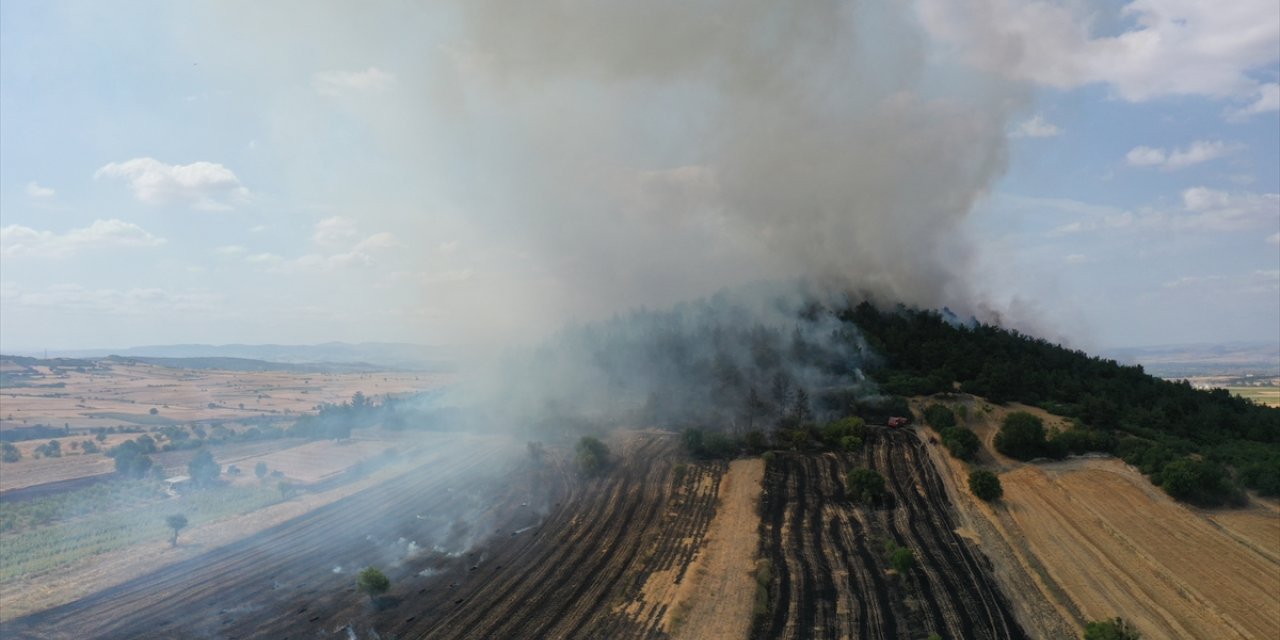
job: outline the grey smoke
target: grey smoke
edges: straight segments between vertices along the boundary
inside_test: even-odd
[[[557,302],[588,317],[641,304],[666,304],[757,279],[805,277],[837,290],[851,287],[915,305],[977,308],[966,280],[969,245],[959,224],[1006,164],[1005,127],[1023,101],[1019,89],[987,78],[945,76],[929,65],[929,52],[907,3],[819,2],[792,4],[711,0],[703,2],[567,2],[541,3],[465,2],[460,9],[468,39],[456,56],[467,73],[459,78],[463,109],[497,109],[512,119],[516,136],[493,178],[521,199],[497,208],[489,221],[528,238],[558,279],[569,284]]]

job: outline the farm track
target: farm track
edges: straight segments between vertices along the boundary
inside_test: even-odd
[[[774,568],[769,614],[756,625],[755,638],[915,638],[938,632],[945,637],[1009,639],[1026,637],[1015,620],[986,563],[955,531],[955,522],[940,478],[929,460],[923,444],[912,432],[884,432],[870,434],[863,452],[846,458],[836,454],[779,456],[767,467],[762,512],[766,553]],[[866,466],[884,474],[891,499],[879,507],[859,507],[846,498],[842,479],[853,466]],[[887,541],[914,550],[918,567],[904,576],[890,576],[884,546]]]
[[[420,473],[412,472],[295,519],[236,544],[213,551],[70,604],[15,620],[0,628],[3,638],[245,638],[384,637],[439,638],[664,638],[670,601],[645,597],[652,581],[682,581],[715,513],[719,482],[726,463],[689,463],[678,483],[674,469],[680,457],[673,435],[645,433],[631,435],[614,447],[619,461],[599,478],[580,478],[567,463],[550,456],[545,465],[525,465],[505,478],[483,476],[478,470],[513,467],[494,444],[439,453]],[[392,558],[387,549],[403,550],[405,540],[415,540],[416,515],[455,511],[470,504],[468,536],[486,536],[488,540],[454,556],[424,551]],[[366,565],[380,565],[392,580],[392,589],[375,607],[353,590],[353,572]]]

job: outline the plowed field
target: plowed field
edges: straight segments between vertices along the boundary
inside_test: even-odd
[[[756,638],[921,638],[933,633],[956,638],[1025,638],[992,574],[987,560],[956,532],[956,524],[944,487],[915,433],[886,431],[870,434],[863,453],[847,456],[831,453],[817,456],[780,455],[767,466],[763,504],[765,549],[774,571],[769,614],[755,627]],[[845,496],[844,477],[855,466],[866,466],[884,474],[891,500],[876,507],[856,505]],[[914,550],[918,567],[900,576],[890,573],[886,542]]]
[[[238,543],[174,565],[67,605],[14,620],[3,627],[4,638],[348,637],[507,638],[643,638],[663,636],[676,585],[683,582],[713,518],[725,463],[691,463],[677,473],[681,457],[672,434],[633,434],[610,442],[617,460],[601,477],[580,478],[561,456],[536,465],[513,453],[513,447],[463,447],[443,461],[321,508]],[[393,582],[390,592],[374,603],[354,592],[354,572],[367,565],[381,566]],[[419,540],[437,540],[434,549]],[[510,473],[485,472],[505,468]]]

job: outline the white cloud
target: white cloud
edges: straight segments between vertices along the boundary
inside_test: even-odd
[[[1162,229],[1180,231],[1231,232],[1263,228],[1275,228],[1280,222],[1280,194],[1274,193],[1225,192],[1203,187],[1195,187],[1182,191],[1182,208],[1174,210],[1147,208],[1137,212],[1119,210],[1090,213],[1082,207],[1081,212],[1087,218],[1062,225],[1048,232],[1048,237],[1057,237],[1086,232],[1129,229]]]
[[[1280,270],[1256,270],[1250,273],[1227,276],[1219,275],[1195,276],[1184,276],[1162,284],[1163,288],[1169,290],[1185,290],[1196,295],[1214,294],[1243,294],[1247,295],[1270,294],[1280,291]]]
[[[1177,170],[1219,158],[1240,151],[1244,147],[1237,143],[1228,143],[1220,140],[1210,141],[1194,141],[1186,149],[1174,149],[1167,152],[1162,148],[1156,148],[1141,146],[1131,149],[1126,155],[1126,161],[1132,166],[1157,166],[1165,170]]]
[[[244,256],[245,262],[261,266],[269,271],[279,273],[321,273],[342,269],[368,267],[376,263],[375,254],[384,250],[401,246],[392,233],[386,232],[375,233],[353,242],[358,235],[356,224],[353,220],[336,216],[322,220],[316,224],[312,239],[320,250],[291,259],[271,253],[262,253]]]
[[[1267,243],[1275,246],[1280,247],[1280,232],[1278,232],[1269,236],[1266,240]]]
[[[1167,160],[1167,155],[1164,150],[1145,146],[1141,146],[1131,149],[1126,155],[1126,161],[1133,166],[1155,166],[1164,164]]]
[[[1064,260],[1065,264],[1074,265],[1084,264],[1091,261],[1086,255],[1075,253],[1065,256]]]
[[[1257,98],[1252,102],[1240,108],[1228,109],[1226,113],[1227,120],[1233,122],[1241,122],[1255,115],[1276,111],[1280,111],[1280,83],[1269,83],[1259,87]]]
[[[212,250],[212,254],[219,256],[230,256],[243,255],[248,253],[248,249],[241,245],[228,245],[224,246],[220,246]]]
[[[220,164],[201,161],[186,165],[170,165],[148,157],[132,159],[124,162],[107,164],[95,173],[95,178],[122,178],[127,180],[135,196],[139,201],[153,205],[187,204],[194,208],[204,210],[224,210],[247,201],[250,194],[231,170]]]
[[[1184,228],[1217,231],[1231,231],[1270,226],[1280,223],[1280,194],[1229,193],[1196,186],[1183,192],[1183,199],[1188,215],[1173,219],[1176,225]]]
[[[357,232],[355,220],[338,216],[320,220],[315,226],[312,238],[315,243],[321,245],[333,245],[343,243],[354,237]]]
[[[64,234],[38,230],[25,226],[11,225],[0,228],[0,255],[11,257],[21,256],[62,257],[87,249],[104,248],[130,248],[158,246],[164,243],[164,239],[156,237],[137,225],[116,219],[98,220],[87,227],[72,229]]]
[[[313,84],[317,92],[323,95],[334,96],[355,92],[372,92],[385,90],[393,86],[397,80],[396,75],[371,66],[363,71],[326,71],[313,74]]]
[[[456,284],[469,281],[475,278],[475,273],[471,268],[449,270],[433,273],[427,273],[419,274],[418,279],[421,284],[425,286]]]
[[[1043,115],[1037,114],[1032,118],[1019,124],[1017,128],[1009,134],[1013,137],[1041,138],[1048,137],[1053,137],[1061,135],[1064,132],[1057,126],[1044,120]]]
[[[41,186],[36,181],[31,181],[26,186],[26,192],[29,197],[35,200],[49,200],[56,197],[56,191],[51,188]]]
[[[922,25],[940,42],[950,46],[969,64],[1014,78],[1059,88],[1070,88],[1097,83],[1108,84],[1121,99],[1136,102],[1171,95],[1197,95],[1220,99],[1246,99],[1258,94],[1262,85],[1249,74],[1280,59],[1280,4],[1272,0],[1235,0],[1224,4],[1183,0],[1134,0],[1121,8],[1121,16],[1133,25],[1118,34],[1097,35],[1093,31],[1093,7],[1083,2],[1060,3],[1043,0],[979,0],[959,4],[950,0],[921,0],[917,5]]]
[[[49,308],[95,314],[132,315],[152,314],[163,311],[208,312],[218,309],[223,297],[217,294],[198,292],[172,292],[157,288],[107,289],[90,289],[74,284],[59,284],[40,290],[25,290],[12,283],[5,283],[0,292],[5,304],[22,307]]]

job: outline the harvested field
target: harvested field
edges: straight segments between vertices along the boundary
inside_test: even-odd
[[[374,487],[302,515],[245,540],[172,565],[66,605],[7,622],[0,631],[5,638],[78,638],[97,637],[168,638],[213,635],[228,637],[286,637],[308,627],[314,633],[360,616],[365,604],[354,592],[352,571],[367,565],[383,566],[397,583],[411,579],[416,566],[467,548],[469,539],[484,535],[496,517],[487,495],[497,496],[502,505],[517,499],[530,504],[543,484],[524,482],[507,489],[495,469],[508,465],[520,449],[508,441],[463,439],[440,449],[429,464]],[[430,539],[443,546],[433,552]]]
[[[1274,638],[1280,635],[1280,519],[1255,521],[1232,534],[1189,509],[1175,503],[1118,460],[1089,460],[1025,467],[1002,477],[1006,507],[997,513],[1009,534],[1039,561],[1087,620],[1122,615],[1149,638]]]
[[[266,416],[286,419],[290,416],[313,411],[318,404],[346,402],[358,390],[372,397],[415,393],[438,387],[452,378],[446,374],[399,372],[324,374],[271,371],[262,372],[182,369],[148,364],[100,360],[95,367],[82,370],[34,366],[30,386],[14,386],[3,388],[0,430],[42,424],[60,428],[66,425],[73,431],[102,427],[155,427],[204,421],[228,422]]]
[[[680,587],[676,595],[676,609],[685,611],[681,625],[669,625],[673,637],[694,640],[744,640],[749,637],[756,584],[752,571],[759,545],[758,511],[765,463],[759,458],[733,461],[720,486],[720,506],[708,531],[705,544],[692,569],[694,578]]]
[[[767,467],[762,505],[764,545],[775,574],[768,615],[759,621],[753,633],[758,638],[921,638],[933,633],[956,638],[1021,638],[1026,636],[1012,615],[985,558],[957,531],[946,492],[921,442],[913,432],[870,433],[863,454],[780,455]],[[891,507],[856,506],[845,496],[844,477],[856,465],[878,470],[886,477]],[[919,565],[903,577],[890,574],[885,546],[887,542],[914,550]]]
[[[5,638],[159,637],[346,637],[347,629],[365,638],[372,629],[383,637],[431,637],[645,638],[662,635],[673,585],[683,583],[714,516],[725,463],[688,464],[677,483],[678,448],[673,435],[643,433],[610,443],[620,460],[600,478],[579,478],[562,458],[540,465],[510,464],[519,447],[460,447],[441,461],[313,511],[243,541],[170,566],[67,605],[11,621],[2,628]],[[392,590],[374,606],[353,591],[353,572],[366,565],[380,565],[392,580]],[[515,467],[514,475],[493,475],[483,471]],[[427,545],[431,531],[444,541],[436,548]],[[450,525],[459,511],[467,514],[461,527]]]
[[[979,465],[999,470],[1005,497],[993,506],[974,499],[966,487],[969,466],[935,446],[934,457],[970,531],[990,553],[1003,581],[1012,587],[1020,614],[1038,636],[1074,639],[1087,621],[1118,616],[1126,618],[1147,638],[1272,638],[1280,636],[1280,509],[1272,502],[1255,499],[1247,509],[1198,510],[1176,503],[1133,468],[1114,458],[1085,457],[1056,462],[1021,463],[992,452],[990,441],[1007,408],[980,409],[986,404],[979,398],[961,395],[942,399],[944,405],[969,407],[967,424],[985,441]],[[1063,419],[1035,409],[1050,425]],[[914,402],[917,408],[932,400]]]

